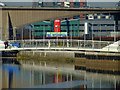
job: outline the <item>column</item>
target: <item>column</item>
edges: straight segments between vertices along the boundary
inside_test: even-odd
[[[13,39],[16,40],[16,27],[13,27]]]

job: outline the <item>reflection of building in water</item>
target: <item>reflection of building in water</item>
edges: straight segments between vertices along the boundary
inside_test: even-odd
[[[73,81],[73,79],[72,74],[62,74],[62,73],[58,71],[54,76],[54,81],[55,83],[68,81]]]
[[[0,90],[2,90],[2,63],[0,58]]]
[[[101,88],[105,87],[114,88],[120,87],[120,81],[119,77],[112,75],[95,74],[91,73],[86,73],[77,71],[67,72],[58,71],[56,70],[57,71],[52,70],[54,71],[43,70],[45,69],[41,70],[36,69],[38,70],[36,70],[32,68],[33,69],[23,68],[19,69],[19,67],[18,66],[14,67],[16,66],[9,66],[9,69],[8,67],[7,65],[3,67],[3,72],[2,76],[3,82],[2,81],[3,85],[3,88],[18,88],[31,87],[43,85],[48,84],[46,85],[51,84],[53,84],[61,82],[72,81],[76,81],[81,80],[87,82],[87,85],[84,85],[76,86],[77,88],[81,88],[85,87],[90,88]]]

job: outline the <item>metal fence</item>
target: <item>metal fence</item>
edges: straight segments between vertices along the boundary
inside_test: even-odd
[[[39,47],[43,48],[47,47],[46,48],[48,47],[49,48],[87,48],[100,49],[113,43],[115,42],[107,41],[100,41],[86,40],[78,40],[64,39],[59,40],[61,39],[42,39],[40,40],[10,40],[9,43],[17,43],[20,45],[17,47],[22,48],[41,48]]]

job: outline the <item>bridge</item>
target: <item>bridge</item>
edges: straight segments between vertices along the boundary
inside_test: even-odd
[[[1,49],[0,51],[24,51],[39,50],[44,51],[42,50],[49,51],[85,51],[100,52],[120,52],[120,41],[115,42],[107,41],[102,41],[86,40],[77,40],[67,39],[55,40],[57,39],[51,40],[43,39],[41,40],[12,40],[8,42],[11,43],[19,43],[19,48],[13,48],[12,46],[8,46],[8,48],[6,49]]]
[[[15,34],[16,36],[15,28],[25,25],[46,20],[57,19],[59,18],[72,16],[77,15],[83,14],[96,13],[108,13],[113,14],[113,15],[118,18],[116,18],[116,22],[118,22],[119,16],[120,16],[119,9],[115,8],[56,8],[58,7],[54,8],[52,8],[48,7],[50,8],[42,7],[38,8],[26,7],[0,7],[1,12],[0,13],[0,17],[2,17],[1,19],[0,26],[0,30],[2,33],[2,40],[8,40],[9,36],[9,28],[11,27],[13,29],[13,33],[15,38],[16,38]],[[11,26],[10,25],[11,23]]]

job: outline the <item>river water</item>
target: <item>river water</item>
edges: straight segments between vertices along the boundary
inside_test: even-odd
[[[0,84],[2,88],[120,88],[120,75],[103,74],[97,73],[88,72],[81,70],[75,70],[73,64],[54,64],[50,64],[47,62],[41,62],[37,63],[33,62],[34,63],[23,63],[22,65],[10,64],[0,64]]]

